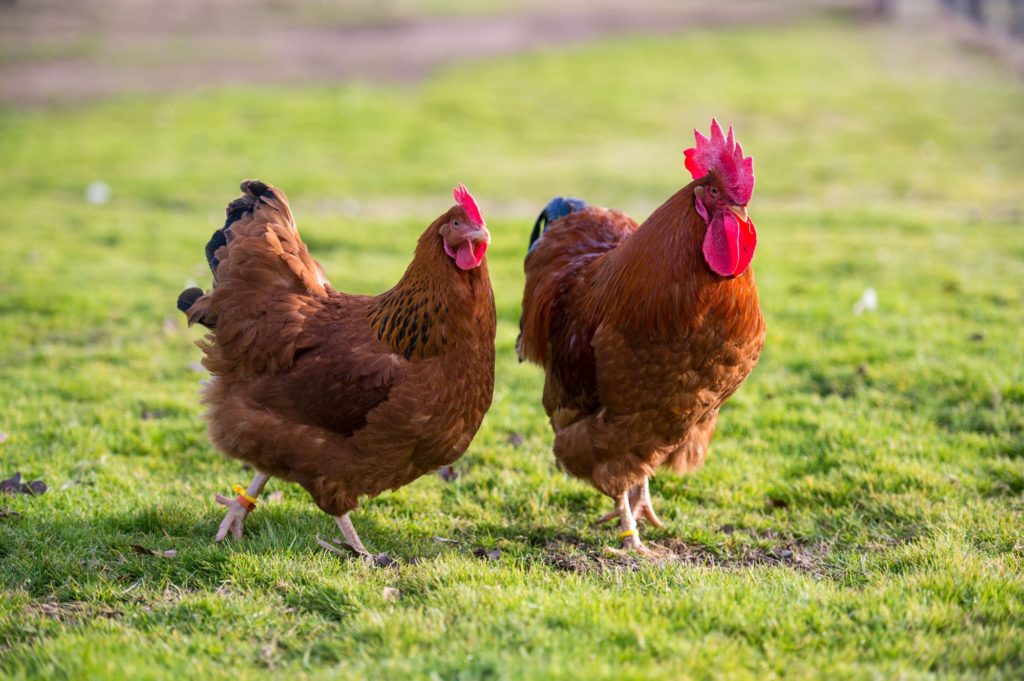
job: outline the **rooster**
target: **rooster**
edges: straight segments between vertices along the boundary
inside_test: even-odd
[[[753,370],[765,340],[765,325],[750,264],[756,245],[756,232],[746,210],[754,187],[753,159],[745,157],[730,128],[726,136],[716,120],[712,122],[710,139],[695,130],[696,146],[685,151],[685,164],[694,180],[668,199],[641,225],[619,211],[588,206],[579,199],[556,198],[549,203],[536,222],[525,262],[526,278],[518,356],[543,366],[546,376],[542,401],[555,434],[553,452],[563,471],[588,481],[615,501],[615,509],[598,522],[619,518],[624,550],[647,551],[636,528],[639,519],[663,526],[652,506],[648,480],[660,466],[683,474],[702,466],[721,406]]]
[[[491,238],[475,200],[462,184],[453,191],[456,204],[435,220],[420,237],[411,263],[395,287],[377,296],[351,295],[334,290],[300,238],[283,191],[256,180],[241,183],[242,196],[228,205],[226,222],[205,247],[213,278],[212,291],[190,288],[179,295],[178,306],[189,320],[211,329],[200,345],[213,378],[204,393],[211,440],[226,455],[246,461],[258,471],[246,489],[236,486],[237,498],[216,497],[228,510],[215,539],[241,538],[244,521],[270,476],[300,483],[323,511],[333,516],[348,545],[360,555],[369,556],[349,517],[361,496],[371,497],[404,485],[459,458],[469,446],[493,397],[496,310],[485,258]]]

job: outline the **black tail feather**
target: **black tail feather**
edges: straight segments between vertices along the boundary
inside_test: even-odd
[[[555,221],[572,213],[587,209],[587,203],[581,199],[570,197],[554,197],[541,212],[534,225],[530,238],[527,255],[531,252],[547,230],[548,226]],[[520,362],[522,361],[521,348],[523,320],[522,314],[519,321],[520,333],[517,338],[516,345],[517,352],[520,356]]]
[[[530,237],[528,252],[532,251],[535,245],[541,238],[549,225],[555,221],[570,214],[587,208],[587,204],[581,199],[570,197],[554,197],[541,212],[536,221]]]
[[[223,227],[214,232],[205,247],[205,253],[208,264],[214,277],[215,286],[217,268],[220,262],[216,255],[217,250],[230,242],[232,237],[230,229],[232,224],[247,214],[251,214],[261,197],[275,198],[273,191],[268,185],[258,180],[246,180],[241,183],[240,188],[244,195],[229,203],[226,210],[226,219]],[[182,292],[177,299],[177,308],[187,314],[192,305],[205,293],[195,286]],[[209,328],[214,328],[214,324],[201,319],[195,320]]]
[[[179,294],[177,301],[177,308],[188,316],[189,311],[199,298],[204,295],[204,291],[197,287],[190,287]],[[216,325],[204,317],[200,317],[193,320],[191,318],[189,323],[197,322],[210,329],[214,329]]]
[[[528,253],[532,250],[533,246],[539,239],[542,233],[542,231],[548,222],[546,210],[541,212],[536,221],[531,234],[528,246]]]
[[[213,233],[205,248],[206,257],[212,273],[216,277],[216,272],[219,261],[215,254],[220,247],[227,244],[227,240],[224,229],[219,229]]]
[[[214,232],[206,246],[206,258],[215,277],[219,260],[215,255],[217,250],[231,241],[232,237],[231,228],[232,224],[246,215],[251,213],[262,197],[276,198],[272,189],[264,182],[257,180],[244,180],[239,187],[244,195],[229,203],[226,209],[226,219],[223,227]]]
[[[187,314],[188,311],[196,301],[204,294],[203,290],[197,287],[191,287],[181,292],[178,297],[177,302],[177,306],[180,311]]]

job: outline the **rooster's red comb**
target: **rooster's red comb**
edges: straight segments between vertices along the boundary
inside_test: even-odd
[[[453,196],[456,202],[463,210],[469,219],[481,226],[486,226],[478,206],[474,198],[466,187],[460,183],[453,191]]]
[[[718,121],[713,119],[711,125],[711,135],[710,139],[695,129],[696,146],[685,150],[685,165],[695,179],[699,179],[711,171],[716,171],[723,183],[731,199],[741,205],[746,205],[750,200],[754,185],[753,161],[751,157],[744,157],[741,145],[735,141],[732,126],[728,130],[728,134],[724,135]]]

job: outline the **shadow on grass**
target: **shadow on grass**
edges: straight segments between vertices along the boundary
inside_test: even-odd
[[[779,529],[768,528],[756,518],[690,533],[685,539],[673,536],[673,530],[644,527],[644,538],[659,554],[649,557],[610,554],[606,548],[618,546],[616,531],[590,526],[591,495],[581,492],[559,500],[574,508],[571,525],[546,522],[508,508],[509,522],[474,522],[470,530],[440,538],[410,522],[397,532],[367,512],[356,517],[359,531],[370,550],[387,552],[397,562],[393,568],[370,567],[354,556],[349,559],[326,552],[315,541],[318,536],[331,541],[339,534],[332,520],[309,504],[267,503],[247,523],[243,540],[214,544],[213,537],[222,516],[219,506],[178,503],[161,504],[130,512],[104,511],[92,516],[64,515],[61,510],[43,506],[0,520],[0,587],[46,602],[86,601],[111,605],[145,599],[168,590],[185,593],[262,590],[280,590],[285,605],[340,621],[358,607],[339,576],[366,582],[371,571],[415,569],[455,559],[492,561],[512,570],[536,565],[586,576],[669,565],[736,571],[767,568],[789,569],[819,579],[857,581],[844,567],[859,556],[910,543],[923,536],[923,517],[902,506],[854,497],[841,499],[855,517],[855,527],[833,526],[839,509],[832,505],[832,521],[822,517],[798,536],[787,519]],[[825,501],[816,490],[789,490],[782,507],[761,514],[811,512],[817,519]],[[866,542],[865,536],[885,539]]]

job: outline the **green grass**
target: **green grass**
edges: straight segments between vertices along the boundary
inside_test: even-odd
[[[1019,678],[1024,672],[1024,199],[1024,85],[1002,67],[931,37],[886,28],[824,24],[616,42],[461,67],[411,89],[339,88],[216,91],[132,99],[67,110],[0,113],[4,230],[0,252],[0,407],[0,473],[44,478],[52,490],[42,497],[2,497],[0,505],[22,514],[0,520],[0,675],[18,678],[453,678]],[[184,329],[173,299],[187,281],[207,282],[201,247],[242,177],[271,180],[289,192],[304,235],[339,289],[380,292],[399,276],[423,227],[449,205],[450,186],[464,180],[479,198],[495,236],[490,258],[500,317],[495,403],[452,484],[432,476],[365,504],[353,517],[367,544],[402,561],[398,569],[373,569],[323,553],[313,540],[336,530],[297,487],[271,482],[284,497],[257,510],[242,543],[216,547],[210,540],[223,513],[210,498],[248,475],[209,446],[197,400],[197,331]],[[734,125],[757,164],[758,186],[751,209],[762,239],[754,264],[770,332],[755,374],[727,405],[705,469],[689,478],[657,477],[652,491],[667,528],[646,535],[693,558],[641,564],[601,556],[615,535],[588,526],[608,500],[555,469],[540,399],[541,373],[514,360],[522,255],[532,217],[554,193],[571,193],[643,216],[686,180],[681,151],[713,114]],[[108,205],[88,206],[83,190],[96,179],[114,188]],[[855,316],[851,308],[868,286],[878,290],[879,310]],[[173,560],[136,554],[130,544],[178,551]],[[478,547],[502,551],[497,561],[473,554]],[[383,598],[386,585],[401,590],[397,602]]]

